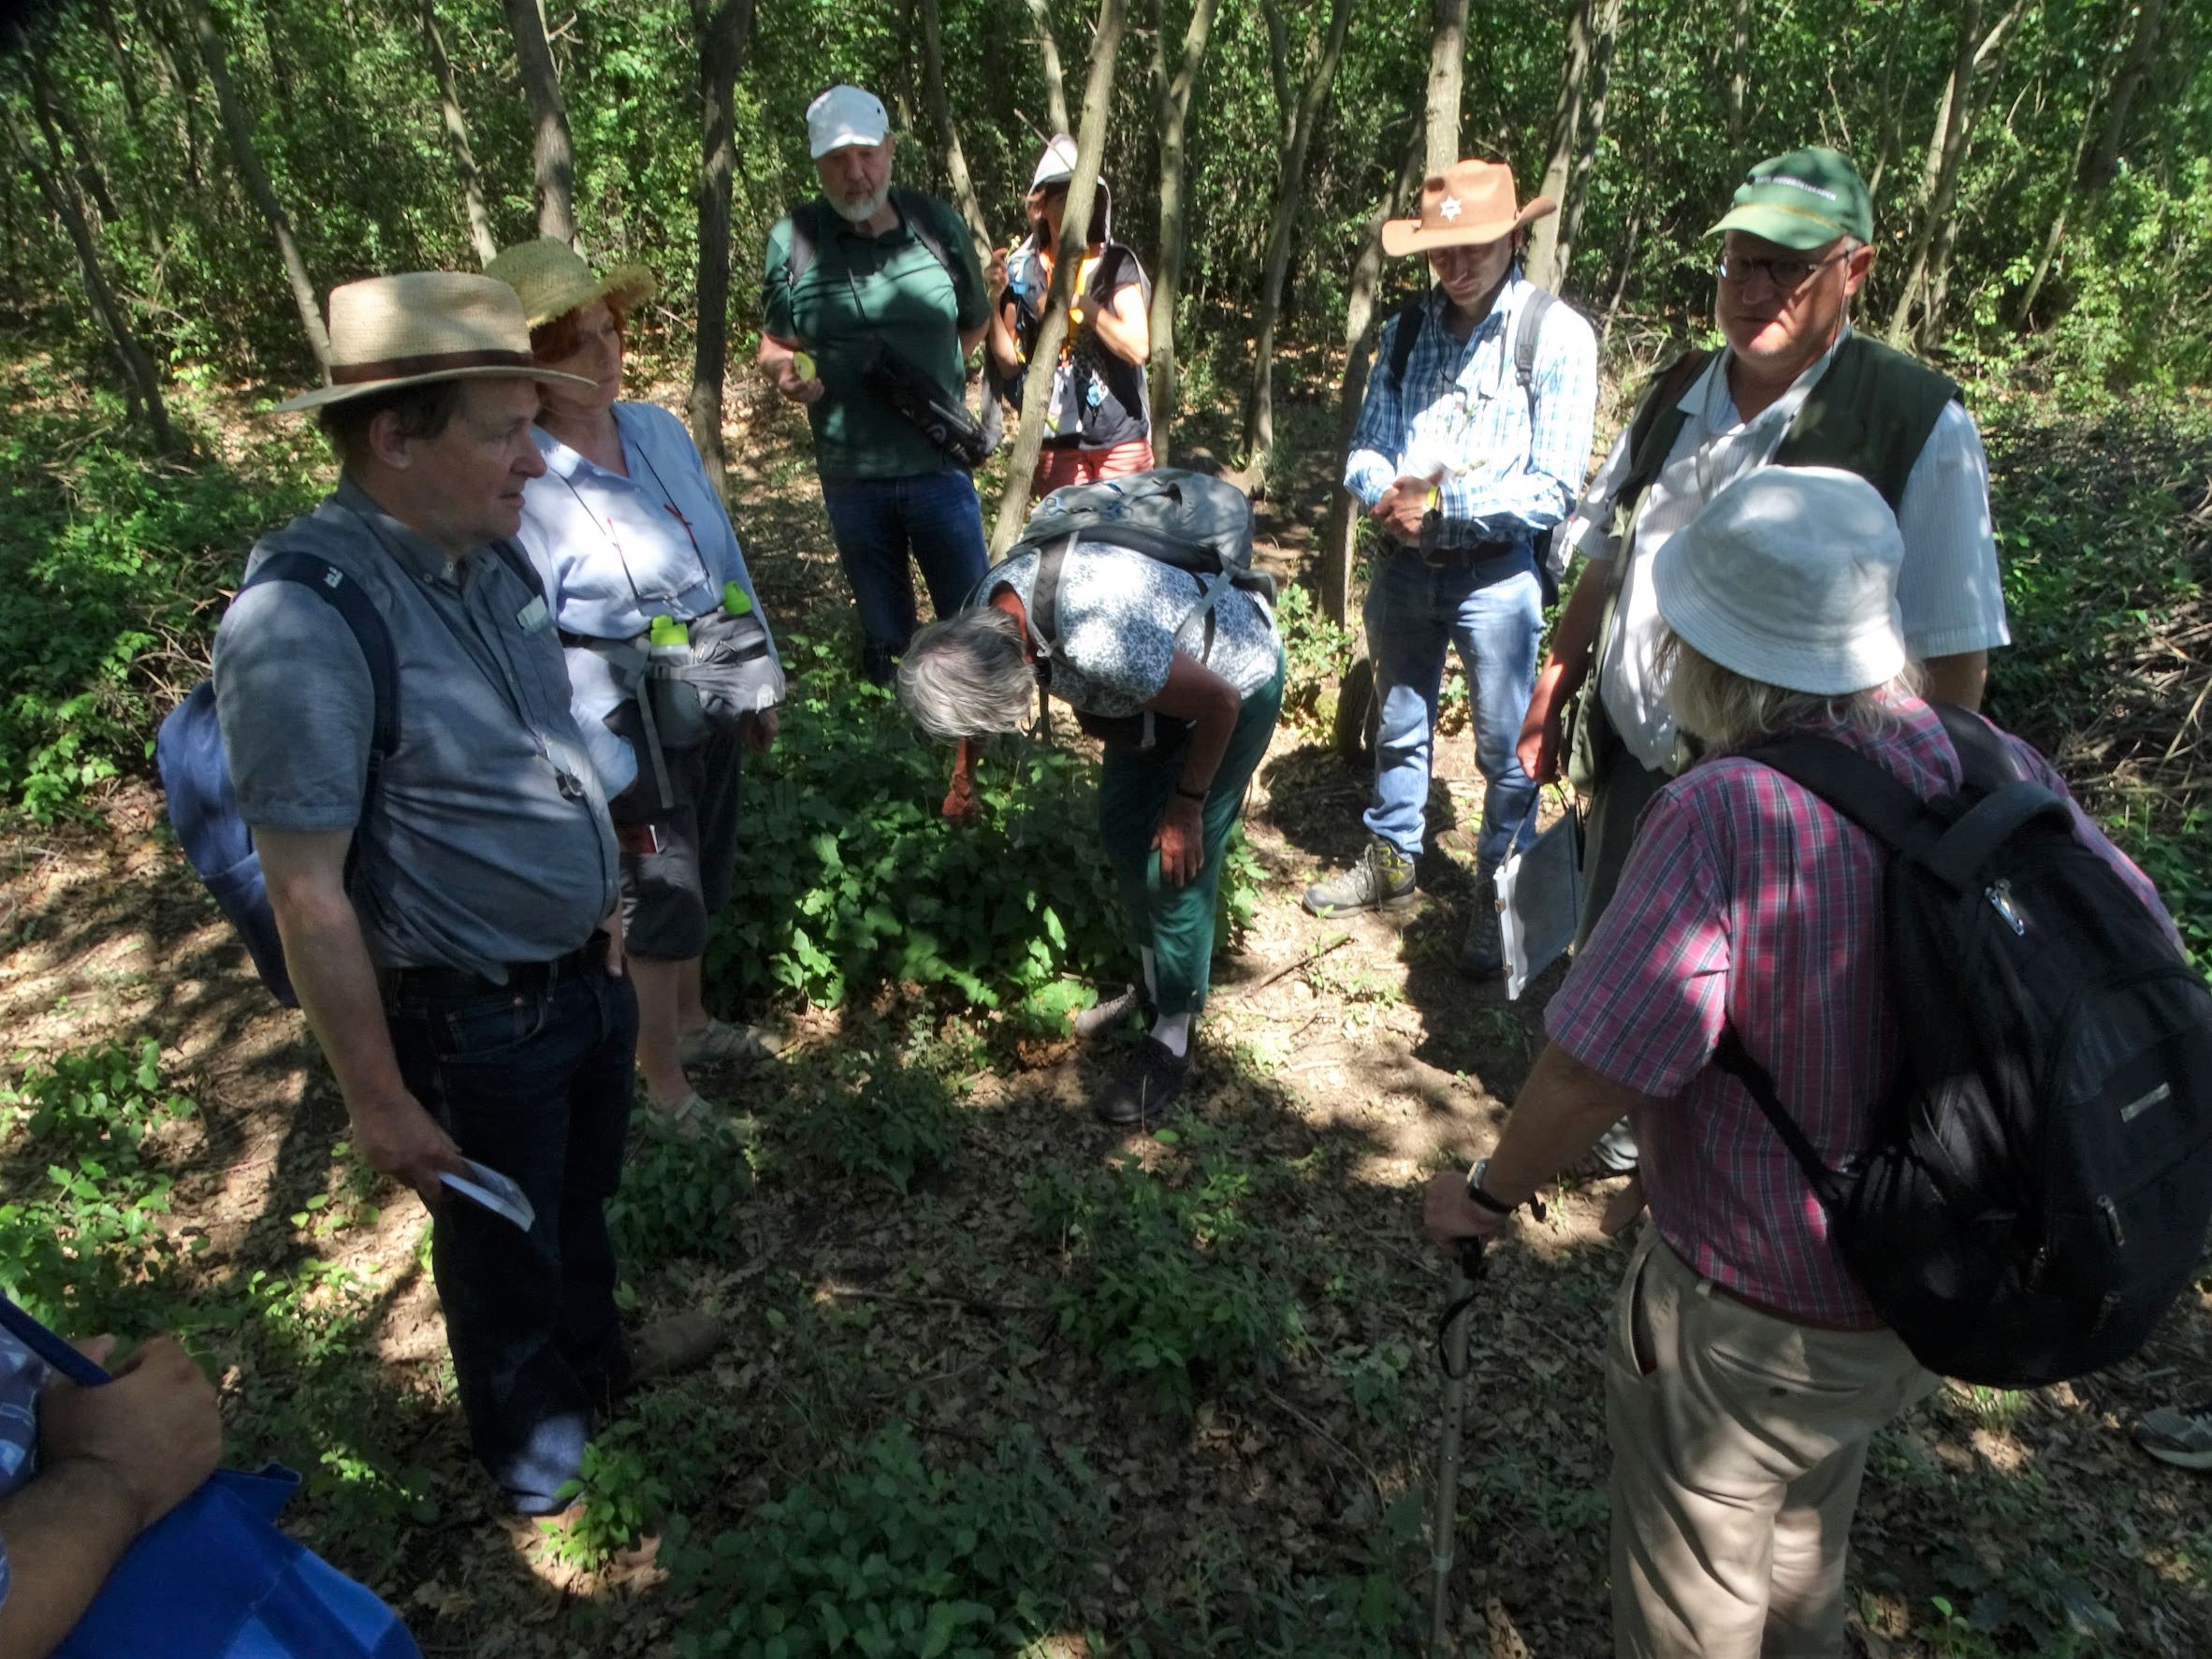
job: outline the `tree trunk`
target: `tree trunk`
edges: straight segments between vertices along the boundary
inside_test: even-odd
[[[225,46],[205,0],[182,0],[215,100],[239,176],[246,190],[270,226],[303,327],[318,365],[327,370],[329,343],[313,284],[310,278],[287,214],[254,148],[250,126],[230,81]]]
[[[953,202],[969,229],[980,255],[988,255],[992,246],[990,228],[979,202],[958,132],[953,121],[943,78],[939,0],[921,0],[924,94],[932,122],[944,154]]]
[[[996,560],[1016,538],[1026,517],[1052,385],[1068,326],[1068,314],[1087,239],[1110,113],[1115,61],[1127,17],[1128,0],[1101,0],[1087,77],[1076,162],[1070,183],[1049,294],[1025,380],[1021,415],[1009,463],[1008,483],[998,506],[992,540],[992,555]]]
[[[1273,444],[1272,360],[1298,209],[1302,203],[1305,159],[1342,58],[1352,10],[1352,0],[1332,0],[1329,29],[1292,112],[1281,179],[1263,265],[1263,283],[1257,317],[1253,379],[1246,407],[1244,433],[1245,479],[1253,484],[1263,479]]]
[[[540,235],[575,244],[576,235],[574,204],[574,150],[558,73],[538,0],[503,0],[504,11],[515,42],[523,85],[531,111],[534,132],[534,179]]]
[[[1158,112],[1160,138],[1157,261],[1149,313],[1150,359],[1148,366],[1153,444],[1156,455],[1166,461],[1179,402],[1179,374],[1174,338],[1175,314],[1186,251],[1186,192],[1187,155],[1186,138],[1195,78],[1205,53],[1218,0],[1195,0],[1179,65],[1171,80],[1162,76]],[[1164,52],[1156,44],[1156,60],[1164,70]]]
[[[1745,135],[1747,99],[1751,64],[1751,0],[1733,0],[1731,36],[1731,73],[1727,100],[1728,145],[1732,154],[1740,152]]]
[[[26,34],[18,34],[33,93],[34,111],[56,173],[73,175],[80,189],[89,197],[105,224],[120,225],[124,217],[84,131],[56,93],[46,70],[47,53],[34,47]]]
[[[1554,277],[1559,290],[1566,284],[1584,214],[1606,120],[1611,72],[1625,0],[1596,0],[1597,7],[1578,154],[1557,215]]]
[[[444,44],[433,0],[419,0],[419,18],[427,53],[438,86],[443,124],[462,186],[471,240],[480,263],[488,264],[498,251],[483,193],[480,173],[473,150],[468,125],[459,101],[456,79]]]
[[[1425,156],[1428,175],[1439,175],[1459,158],[1459,141],[1463,88],[1468,0],[1436,0],[1426,101]]]
[[[93,232],[68,169],[45,164],[4,107],[0,106],[0,119],[26,172],[32,176],[50,210],[62,225],[75,250],[93,306],[107,329],[121,369],[124,397],[132,415],[145,419],[161,452],[181,452],[187,447],[169,421],[154,366],[131,331],[125,314],[104,272]]]
[[[729,334],[730,226],[735,158],[733,92],[748,44],[755,8],[754,0],[694,0],[694,27],[698,36],[702,97],[702,161],[696,190],[698,248],[694,369],[686,406],[689,427],[719,496],[725,493],[727,458],[722,433],[723,401]]]
[[[1906,274],[1886,332],[1892,345],[1903,345],[1910,318],[1918,299],[1929,251],[1943,214],[1949,211],[1966,149],[1981,0],[1962,0],[1954,67],[1938,108],[1937,123],[1922,169],[1924,206],[1906,263]]]
[[[1578,0],[1568,18],[1564,61],[1551,126],[1547,163],[1536,195],[1563,202],[1573,177],[1593,59],[1593,0]],[[1556,292],[1565,263],[1559,251],[1562,231],[1558,214],[1536,220],[1531,226],[1525,259],[1525,272],[1535,284]]]
[[[2069,177],[2069,188],[2053,221],[2034,269],[2017,307],[2016,324],[2026,327],[2063,239],[2068,221],[2081,201],[2099,198],[2116,174],[2132,103],[2143,82],[2162,25],[2165,0],[2141,0],[2133,11],[2132,31],[2105,101],[2103,125],[2091,161],[2084,167],[2082,158],[2096,123],[2098,101],[2093,91],[2088,100]]]
[[[1047,100],[1047,113],[1055,135],[1071,132],[1062,62],[1051,22],[1048,0],[1026,0],[1036,29]]]
[[[205,188],[200,138],[193,121],[195,79],[190,72],[191,58],[171,37],[158,0],[138,0],[138,16],[152,44],[167,87],[180,149],[183,156],[188,183],[196,194]]]

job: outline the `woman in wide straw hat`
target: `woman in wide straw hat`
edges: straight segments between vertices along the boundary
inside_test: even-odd
[[[586,386],[548,386],[535,434],[548,470],[527,489],[521,540],[548,577],[564,638],[579,724],[618,734],[605,779],[621,845],[626,939],[640,1004],[639,1062],[654,1109],[693,1122],[707,1107],[686,1070],[691,1065],[757,1062],[770,1051],[763,1033],[709,1016],[702,1001],[702,959],[709,920],[728,902],[734,873],[743,746],[765,750],[777,735],[777,711],[764,702],[732,725],[677,734],[646,679],[651,663],[732,628],[747,630],[772,674],[775,648],[725,506],[682,422],[655,404],[620,400],[626,319],[657,287],[650,272],[630,265],[597,273],[564,241],[545,238],[504,250],[486,269],[521,297],[536,362],[581,378]]]

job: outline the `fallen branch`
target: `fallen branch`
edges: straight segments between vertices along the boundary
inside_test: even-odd
[[[1339,934],[1290,963],[1272,972],[1262,979],[1249,985],[1236,987],[1221,993],[1217,1000],[1230,1000],[1255,995],[1288,976],[1347,943],[1352,936],[1346,932]]]
[[[1017,1313],[1033,1313],[1044,1311],[1035,1303],[1018,1301],[1001,1301],[980,1297],[945,1296],[898,1292],[830,1285],[818,1288],[815,1294],[837,1300],[876,1301],[911,1305],[947,1307],[964,1310]]]

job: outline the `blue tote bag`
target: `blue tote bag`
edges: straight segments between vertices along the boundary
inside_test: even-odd
[[[374,1594],[342,1574],[275,1527],[274,1521],[299,1484],[298,1475],[272,1463],[256,1475],[220,1469],[134,1542],[56,1654],[57,1659],[119,1659],[160,1654],[161,1659],[421,1659],[420,1650],[395,1615]],[[88,1388],[110,1381],[107,1373],[4,1297],[0,1297],[0,1325],[68,1380]]]

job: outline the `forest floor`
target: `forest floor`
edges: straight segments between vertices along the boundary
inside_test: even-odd
[[[283,1460],[310,1477],[291,1518],[298,1533],[392,1599],[432,1655],[918,1653],[1359,1655],[1421,1651],[1432,1564],[1424,1529],[1443,1397],[1434,1329],[1455,1276],[1419,1235],[1418,1189],[1428,1171],[1484,1149],[1533,1059],[1556,968],[1515,1004],[1455,976],[1481,800],[1461,709],[1440,749],[1422,907],[1406,918],[1314,921],[1297,907],[1304,883],[1357,852],[1365,789],[1310,714],[1279,731],[1246,808],[1257,906],[1220,962],[1186,1115],[1173,1137],[1111,1137],[1086,1107],[1117,1058],[932,988],[882,981],[823,1008],[787,998],[746,1009],[788,1029],[792,1048],[752,1076],[704,1080],[762,1126],[751,1148],[637,1132],[619,1225],[635,1317],[702,1306],[729,1320],[734,1340],[710,1367],[637,1396],[593,1460],[582,1520],[562,1533],[504,1518],[466,1453],[416,1201],[364,1178],[343,1152],[344,1113],[298,1016],[273,1008],[168,837],[154,790],[126,778],[102,797],[100,822],[15,828],[0,850],[0,1011],[20,1078],[0,1156],[0,1238],[49,1231],[49,1298],[135,1333],[182,1324],[220,1368],[234,1463]],[[2212,1652],[2212,1483],[2142,1457],[2129,1426],[2148,1406],[2212,1392],[2212,1297],[2192,1293],[2139,1357],[2085,1382],[2019,1395],[1950,1385],[1878,1438],[1852,1539],[1852,1649],[1872,1656]],[[1627,1245],[1597,1232],[1604,1189],[1568,1193],[1494,1261],[1476,1304],[1453,1603],[1463,1653],[1578,1659],[1608,1652],[1602,1335]],[[756,407],[737,410],[739,527],[767,604],[785,631],[836,638],[845,602],[825,521],[793,423]],[[2030,735],[2068,757],[2165,790],[2146,831],[2200,901],[2207,862],[2184,705],[2148,699],[2173,742],[2124,743],[2124,696],[2073,713],[2057,677]],[[2116,426],[2133,457],[2023,415],[2000,469],[2139,474],[2176,504],[2174,558],[2202,584],[2212,444]],[[1329,410],[1292,399],[1265,553],[1290,576],[1310,563]],[[858,1109],[910,1099],[910,1146]],[[2078,550],[2056,505],[2047,553]],[[2180,610],[2183,662],[2205,656]],[[2083,632],[2067,598],[2052,635]]]

